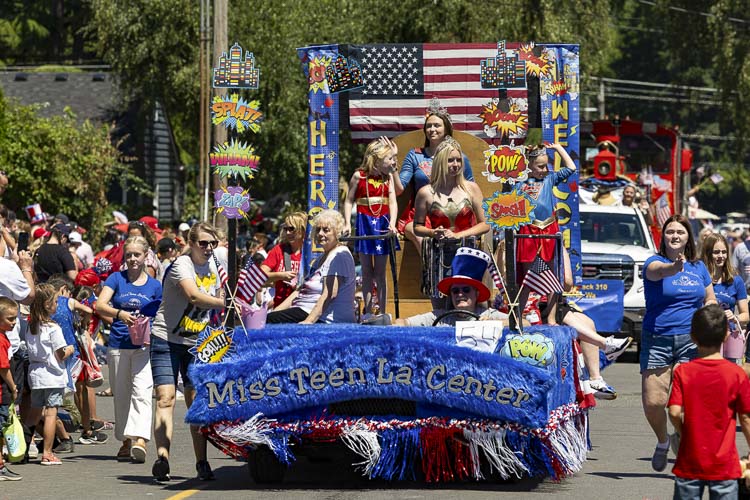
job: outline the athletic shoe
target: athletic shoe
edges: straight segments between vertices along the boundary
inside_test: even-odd
[[[62,462],[56,455],[52,454],[50,455],[43,455],[41,463],[41,465],[46,466],[58,465],[62,465]]]
[[[679,449],[680,443],[680,434],[676,432],[670,435],[670,448],[675,457],[677,457]]]
[[[604,350],[606,357],[609,361],[613,361],[626,351],[633,339],[632,337],[620,338],[616,338],[613,336],[605,338],[605,348]]]
[[[27,449],[27,454],[29,459],[37,459],[39,454],[39,451],[37,446],[35,442],[32,440]]]
[[[109,421],[95,420],[91,420],[90,424],[90,428],[95,431],[112,430],[114,429],[114,425]]]
[[[74,443],[72,438],[67,438],[69,439],[64,439],[60,440],[58,445],[53,450],[54,452],[59,454],[66,453],[70,453],[74,452]]]
[[[164,482],[170,480],[170,469],[168,459],[162,456],[159,456],[152,466],[152,474],[155,480],[159,482]]]
[[[669,451],[669,446],[662,448],[657,446],[654,452],[651,461],[652,469],[658,472],[663,472],[666,468],[668,463],[667,459]]]
[[[196,463],[196,468],[198,475],[197,477],[203,481],[215,480],[215,477],[207,460],[203,460]]]
[[[9,470],[7,466],[3,466],[0,470],[0,481],[18,481],[22,479],[22,476]]]
[[[595,379],[590,379],[589,384],[590,388],[594,391],[594,397],[598,399],[609,400],[613,400],[617,398],[617,393],[615,389],[608,385],[604,379],[600,377],[601,378]]]
[[[85,445],[99,444],[103,444],[107,442],[108,437],[105,433],[94,431],[93,430],[88,434],[82,433],[78,440],[79,443]]]

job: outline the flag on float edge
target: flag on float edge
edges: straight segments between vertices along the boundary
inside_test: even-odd
[[[522,285],[539,294],[544,295],[554,292],[562,293],[563,289],[560,281],[544,260],[538,255],[533,262],[531,267],[524,277]]]

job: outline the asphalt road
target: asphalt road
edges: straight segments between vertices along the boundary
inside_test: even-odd
[[[172,481],[164,484],[153,483],[150,472],[156,448],[150,446],[146,464],[118,463],[114,458],[119,444],[112,439],[103,445],[77,445],[74,453],[62,455],[63,466],[41,467],[38,462],[11,467],[25,478],[19,482],[3,482],[0,488],[0,500],[79,498],[202,498],[243,499],[247,498],[280,499],[353,499],[490,498],[500,495],[514,498],[649,499],[668,499],[672,497],[672,477],[668,470],[663,473],[652,472],[649,461],[655,441],[642,413],[640,401],[640,381],[634,351],[624,355],[630,357],[605,370],[605,377],[620,393],[615,401],[600,401],[590,418],[591,451],[582,471],[560,483],[526,480],[514,483],[470,483],[435,486],[410,483],[373,482],[359,476],[341,461],[313,463],[301,456],[289,472],[284,483],[271,489],[256,486],[249,477],[246,464],[227,458],[215,449],[209,449],[209,458],[218,479],[212,482],[196,481],[191,443],[187,428],[182,422],[185,404],[178,402],[177,422],[171,459]],[[110,419],[113,415],[112,398],[98,397],[98,414]],[[738,449],[748,451],[744,442]]]

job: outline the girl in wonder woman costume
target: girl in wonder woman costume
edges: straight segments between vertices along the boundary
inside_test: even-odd
[[[394,186],[394,175],[397,171],[397,145],[387,138],[383,137],[368,144],[361,166],[353,174],[349,184],[349,190],[344,206],[344,220],[351,225],[352,206],[356,203],[357,207],[356,224],[356,236],[380,235],[384,237],[396,232],[397,201]],[[382,239],[358,240],[355,244],[355,250],[358,254],[362,270],[362,285],[366,313],[372,313],[372,294],[373,284],[377,285],[377,301],[383,313],[385,309],[387,285],[386,278],[386,264],[389,251],[390,240]]]

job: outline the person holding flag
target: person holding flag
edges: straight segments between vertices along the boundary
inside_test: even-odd
[[[195,389],[188,374],[188,366],[194,362],[194,356],[189,350],[194,346],[199,335],[211,322],[211,312],[225,308],[225,292],[216,259],[213,258],[213,252],[219,244],[219,233],[215,227],[205,221],[192,225],[188,235],[189,252],[177,258],[164,273],[162,302],[154,320],[151,335],[151,365],[157,400],[154,425],[154,433],[158,457],[152,468],[152,474],[157,481],[166,481],[170,479],[169,455],[172,433],[175,396],[178,374],[182,376],[185,390],[185,402],[189,408],[195,396]],[[206,437],[200,433],[197,426],[190,426],[198,476],[202,480],[214,480],[214,475],[206,458],[207,448]]]

